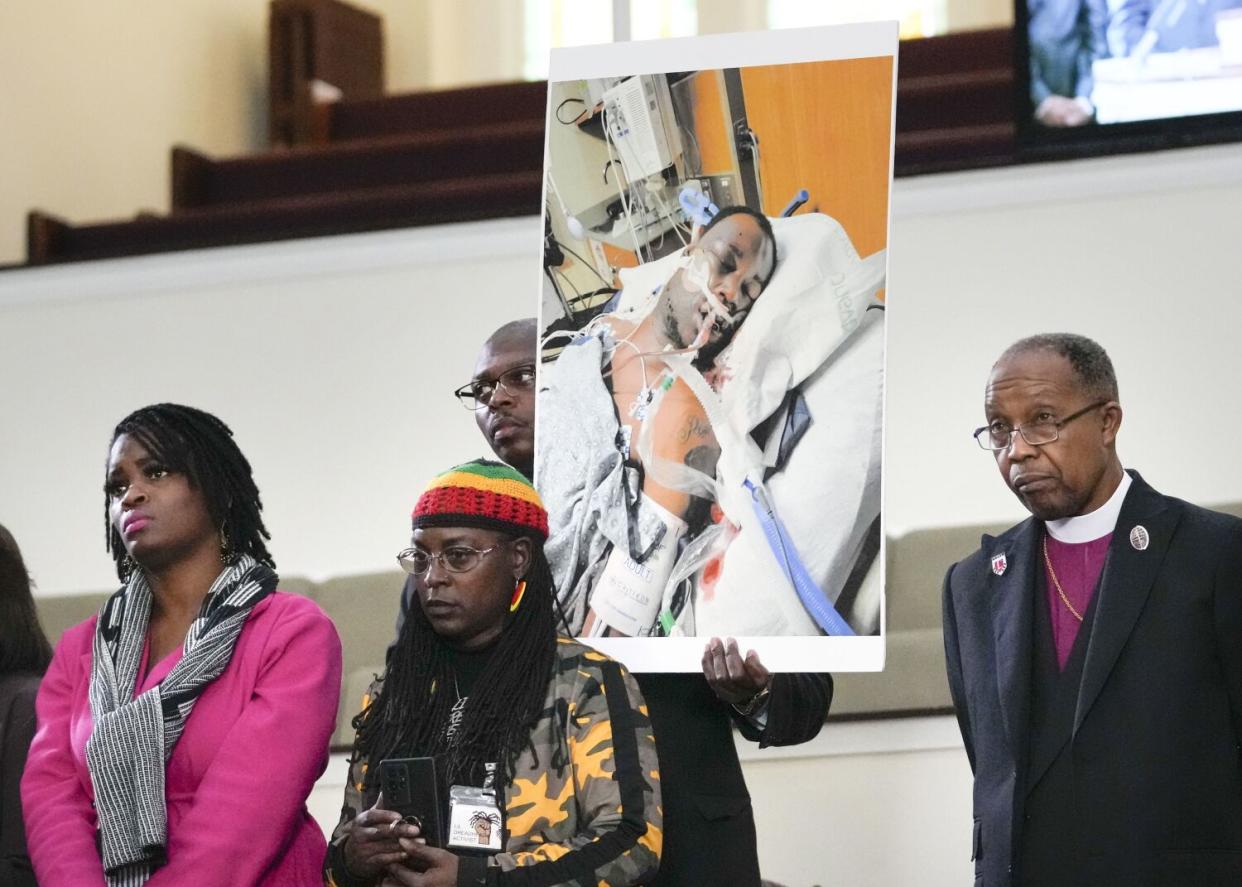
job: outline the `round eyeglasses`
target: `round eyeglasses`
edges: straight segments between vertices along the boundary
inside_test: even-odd
[[[467,546],[450,546],[437,555],[418,548],[408,548],[398,553],[397,558],[399,564],[405,572],[415,576],[423,576],[428,572],[433,561],[439,561],[442,567],[450,573],[465,573],[474,569],[487,554],[501,547],[499,544],[486,549],[477,549]]]
[[[1052,443],[1059,439],[1059,432],[1066,424],[1111,401],[1103,400],[1094,403],[1060,420],[1050,419],[1028,423],[1024,425],[1011,427],[999,420],[975,430],[972,435],[982,449],[995,452],[1006,450],[1011,446],[1014,434],[1019,434],[1029,446],[1040,446]]]
[[[476,379],[454,391],[455,395],[465,408],[476,411],[488,407],[498,388],[502,389],[511,396],[516,396],[530,391],[535,387],[536,369],[533,363],[512,368],[493,379],[482,378]]]

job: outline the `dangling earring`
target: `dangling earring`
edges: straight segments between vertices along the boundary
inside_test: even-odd
[[[523,578],[516,583],[509,611],[511,613],[515,612],[518,608],[524,595],[526,588],[526,582]]]
[[[232,563],[233,558],[233,554],[226,531],[226,522],[222,522],[219,533],[220,543],[220,551],[219,555],[222,563],[227,564]]]
[[[121,560],[120,567],[121,578],[123,582],[127,582],[137,568],[137,564],[130,554],[126,554],[124,558]]]

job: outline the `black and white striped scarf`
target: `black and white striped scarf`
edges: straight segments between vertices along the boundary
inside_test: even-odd
[[[253,606],[276,589],[277,574],[247,555],[224,568],[213,584],[184,641],[182,657],[158,685],[134,698],[152,603],[150,588],[141,570],[134,570],[126,585],[111,596],[102,609],[94,636],[89,698],[94,729],[85,749],[99,823],[101,856],[109,887],[137,887],[166,859],[165,765],[177,742],[200,692],[226,669],[239,634]]]

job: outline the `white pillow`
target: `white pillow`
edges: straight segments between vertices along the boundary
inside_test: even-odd
[[[752,429],[777,410],[787,391],[796,386],[817,370],[860,323],[864,312],[884,283],[885,252],[881,251],[862,261],[841,224],[825,214],[811,213],[772,221],[778,249],[778,266],[772,281],[752,308],[727,351],[717,361],[727,366],[726,381],[720,393],[726,413],[737,427]]]

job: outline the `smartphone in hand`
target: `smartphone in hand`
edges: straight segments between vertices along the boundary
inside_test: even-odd
[[[419,828],[429,847],[444,847],[441,795],[434,758],[428,757],[385,759],[380,762],[380,779],[385,805]]]

